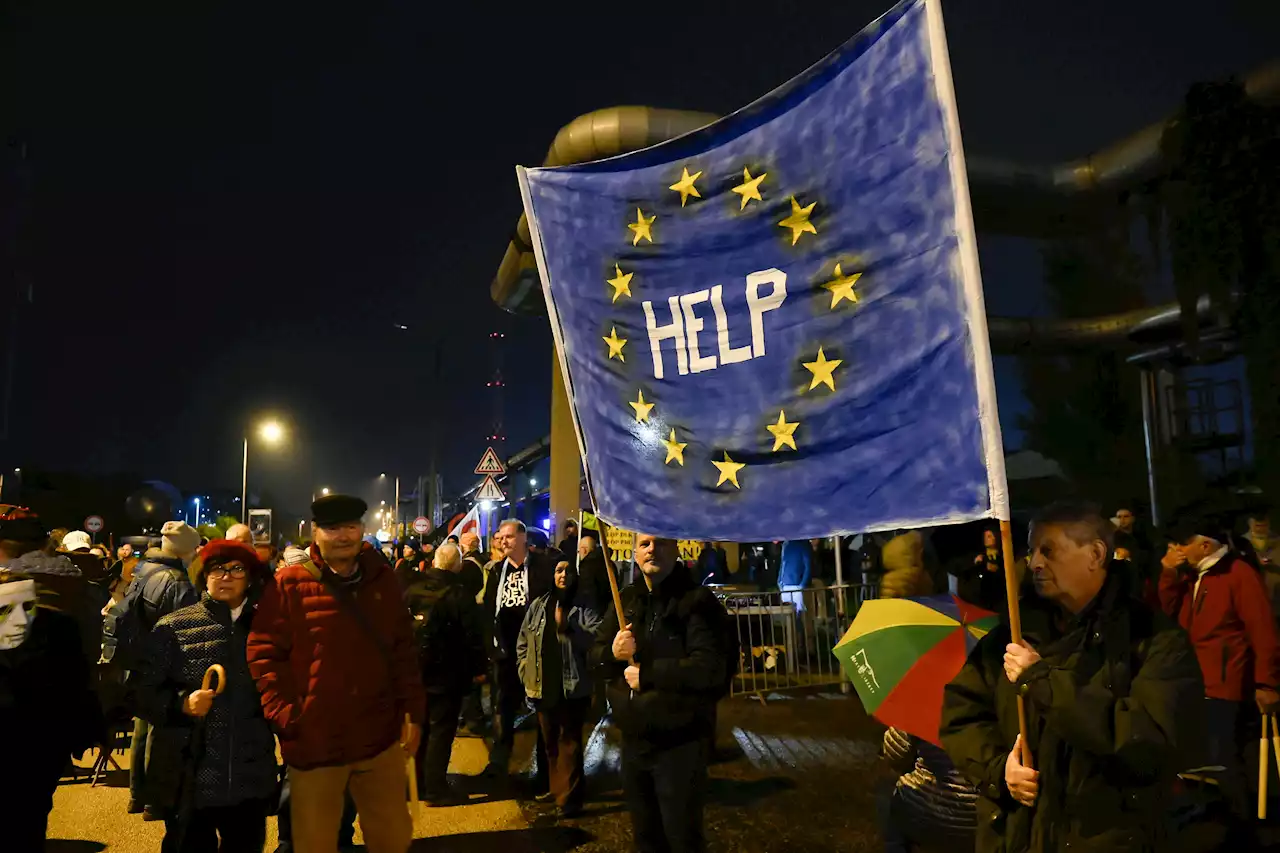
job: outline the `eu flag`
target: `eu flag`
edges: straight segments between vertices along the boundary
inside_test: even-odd
[[[1000,436],[972,218],[941,15],[937,0],[906,0],[821,62],[765,98],[696,132],[642,151],[582,165],[518,170],[556,345],[561,355],[588,481],[600,516],[617,526],[664,536],[733,541],[804,538],[1008,516]]]

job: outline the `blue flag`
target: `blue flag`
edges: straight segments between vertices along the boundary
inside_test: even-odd
[[[973,225],[941,14],[936,0],[906,0],[807,72],[754,104],[695,132],[643,151],[571,167],[519,169],[522,193],[587,475],[600,517],[623,528],[672,537],[734,541],[806,538],[1008,516],[1001,444]]]

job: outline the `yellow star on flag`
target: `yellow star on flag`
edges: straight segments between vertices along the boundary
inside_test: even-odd
[[[682,178],[677,183],[670,186],[669,189],[679,192],[681,196],[681,206],[684,207],[688,197],[692,196],[696,198],[702,198],[695,185],[695,181],[701,176],[702,170],[692,175],[691,176],[686,166],[683,170]]]
[[[662,441],[666,448],[667,454],[664,464],[668,464],[675,460],[681,466],[685,465],[683,457],[684,450],[687,446],[687,443],[682,443],[677,441],[676,432],[674,428],[670,432],[670,439]]]
[[[742,468],[746,467],[745,463],[737,463],[733,461],[725,450],[725,457],[724,461],[719,461],[711,460],[713,464],[719,469],[719,478],[715,486],[723,485],[726,481],[730,482],[737,488],[741,488],[737,478],[738,473]]]
[[[733,192],[740,194],[741,198],[740,211],[744,209],[750,200],[762,201],[759,186],[768,173],[763,173],[756,177],[752,177],[749,169],[744,168],[744,184],[731,188]]]
[[[642,390],[638,392],[638,400],[629,404],[634,409],[637,422],[647,422],[650,412],[655,404],[645,402]]]
[[[792,246],[797,243],[802,233],[817,234],[816,227],[808,220],[817,202],[802,207],[793,196],[790,200],[792,211],[791,215],[778,223],[779,227],[784,227],[792,229]]]
[[[862,274],[860,271],[848,276],[843,275],[841,263],[837,263],[833,271],[834,279],[822,285],[832,293],[830,308],[834,309],[843,299],[856,304],[859,300],[854,290],[854,286]]]
[[[793,451],[798,449],[793,435],[800,422],[786,422],[785,417],[785,410],[780,410],[778,421],[773,424],[768,424],[766,428],[773,435],[775,440],[772,451],[776,452],[788,445]]]
[[[611,327],[611,335],[602,338],[609,347],[608,358],[612,359],[616,357],[619,361],[625,362],[625,358],[622,351],[628,340],[617,337],[616,327]]]
[[[629,297],[632,296],[629,285],[632,277],[635,273],[623,273],[618,265],[615,264],[616,277],[606,281],[615,289],[612,298],[612,302],[616,302],[619,297],[624,294]]]
[[[813,378],[808,390],[814,390],[819,384],[824,384],[835,392],[833,373],[843,360],[827,360],[821,347],[818,352],[816,361],[803,363],[804,367],[811,371]]]
[[[633,231],[633,246],[637,245],[642,237],[652,243],[651,226],[656,219],[656,214],[646,218],[641,209],[637,208],[637,222],[628,224],[628,228]]]

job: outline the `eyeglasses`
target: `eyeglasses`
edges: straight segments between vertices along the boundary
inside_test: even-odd
[[[215,579],[223,579],[229,577],[236,579],[241,579],[245,577],[247,573],[247,569],[243,565],[236,563],[231,563],[215,567],[209,570],[209,576]]]

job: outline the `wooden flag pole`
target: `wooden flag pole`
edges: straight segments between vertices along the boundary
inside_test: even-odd
[[[610,549],[608,545],[608,534],[609,526],[596,513],[596,518],[601,538],[600,545],[604,559],[607,574],[611,589],[613,601],[619,624],[619,631],[624,630],[625,626],[623,619],[623,610],[615,567],[610,554]],[[634,665],[634,657],[629,662]]]
[[[1013,644],[1022,644],[1019,603],[1019,581],[1016,571],[1011,522],[1007,520],[1000,520],[1000,527],[1010,630]],[[1021,694],[1016,697],[1019,728],[1021,739],[1022,764],[1029,769],[1034,769],[1034,765],[1028,735],[1028,728],[1025,699]]]

